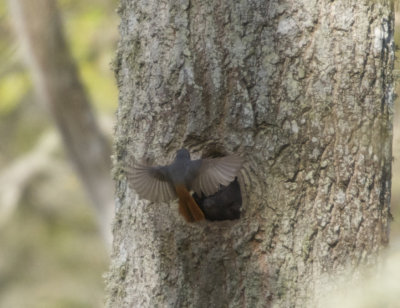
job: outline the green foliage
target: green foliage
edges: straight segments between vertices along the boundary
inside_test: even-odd
[[[84,84],[93,103],[100,111],[110,113],[116,111],[118,93],[115,80],[110,63],[112,62],[116,48],[118,37],[117,31],[118,21],[118,17],[110,7],[110,3],[97,4],[93,1],[85,1],[85,5],[72,5],[73,1],[64,1],[68,6],[64,13],[64,22],[67,39],[70,45],[71,51],[79,66],[79,70]],[[104,9],[107,5],[108,10]],[[116,7],[116,0],[114,2]]]
[[[112,115],[116,111],[118,93],[114,76],[110,64],[113,59],[118,38],[118,17],[114,12],[118,1],[94,1],[88,0],[84,2],[69,0],[67,1],[59,1],[67,42],[75,60],[84,84],[87,90],[92,103],[100,112]],[[0,116],[12,111],[31,90],[32,86],[26,71],[21,69],[21,64],[16,63],[18,47],[9,17],[6,14],[6,7],[4,2],[0,2]]]
[[[97,228],[91,208],[85,203],[85,199],[76,178],[66,163],[61,161],[58,169],[63,171],[60,175],[52,168],[37,178],[28,189],[22,203],[12,220],[2,227],[0,234],[0,307],[100,307],[103,299],[103,284],[101,276],[107,266],[107,258],[105,249],[97,232]]]
[[[97,227],[95,216],[88,204],[78,181],[60,153],[61,149],[55,155],[55,164],[49,162],[47,173],[36,176],[31,181],[10,221],[0,229],[0,307],[101,307],[104,298],[102,276],[107,267],[107,254]],[[117,86],[110,65],[113,59],[118,37],[118,18],[114,12],[118,1],[100,0],[60,0],[59,6],[63,22],[66,39],[92,103],[100,113],[113,116],[117,105]],[[36,98],[31,79],[20,58],[19,48],[6,7],[6,1],[1,1],[0,6],[0,171],[26,152],[35,147],[40,135],[52,125],[48,113]]]
[[[18,71],[9,73],[5,78],[0,78],[0,99],[1,103],[0,106],[0,115],[5,115],[10,112],[16,107],[18,102],[21,102],[23,98],[31,88],[31,83],[27,73]]]
[[[31,83],[25,69],[23,69],[16,59],[16,42],[14,41],[13,32],[11,28],[11,22],[6,14],[6,6],[4,1],[0,3],[0,117],[8,114],[14,110],[31,88]]]

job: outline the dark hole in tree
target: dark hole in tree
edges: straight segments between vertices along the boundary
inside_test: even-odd
[[[194,192],[193,197],[203,212],[207,220],[214,221],[229,220],[240,219],[242,200],[240,186],[236,177],[235,180],[227,186],[221,186],[221,188],[218,192],[213,195],[207,197],[203,195],[204,196],[199,196]]]

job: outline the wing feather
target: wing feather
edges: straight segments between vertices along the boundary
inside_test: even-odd
[[[238,174],[243,164],[243,158],[237,155],[232,155],[224,157],[209,159],[204,159],[200,160],[201,164],[197,175],[194,179],[191,184],[191,188],[199,195],[202,193],[207,196],[211,195],[215,193],[220,189],[220,185],[226,186],[233,181]]]
[[[154,167],[137,164],[136,165],[125,168],[129,185],[141,198],[156,202],[169,201],[177,198],[175,190],[172,184],[168,179],[166,175],[166,167],[160,166]]]

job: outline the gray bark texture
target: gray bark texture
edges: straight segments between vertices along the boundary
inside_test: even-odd
[[[373,265],[387,242],[390,216],[391,160],[393,88],[392,72],[394,55],[392,6],[389,1],[315,1],[311,0],[281,1],[136,1],[120,0],[121,38],[115,67],[120,93],[115,140],[114,173],[117,183],[117,201],[112,262],[107,278],[108,307],[310,307],[317,304],[331,278],[352,269],[355,278],[361,265]],[[152,203],[142,200],[129,188],[123,169],[126,164],[147,159],[161,165],[169,163],[177,149],[185,146],[197,157],[214,154],[240,153],[246,160],[240,178],[243,200],[241,219],[234,221],[187,223],[178,215],[177,203]]]

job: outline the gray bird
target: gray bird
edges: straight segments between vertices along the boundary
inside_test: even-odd
[[[131,187],[136,191],[141,198],[156,202],[165,202],[179,198],[179,211],[186,221],[191,222],[202,220],[204,219],[204,214],[195,201],[190,193],[192,189],[199,196],[203,195],[208,196],[215,194],[220,189],[220,185],[227,186],[234,180],[242,166],[243,160],[239,155],[233,155],[216,158],[211,158],[195,160],[191,160],[189,151],[185,149],[181,149],[177,151],[175,160],[169,165],[163,166],[148,166],[137,164],[126,169],[127,177]]]

